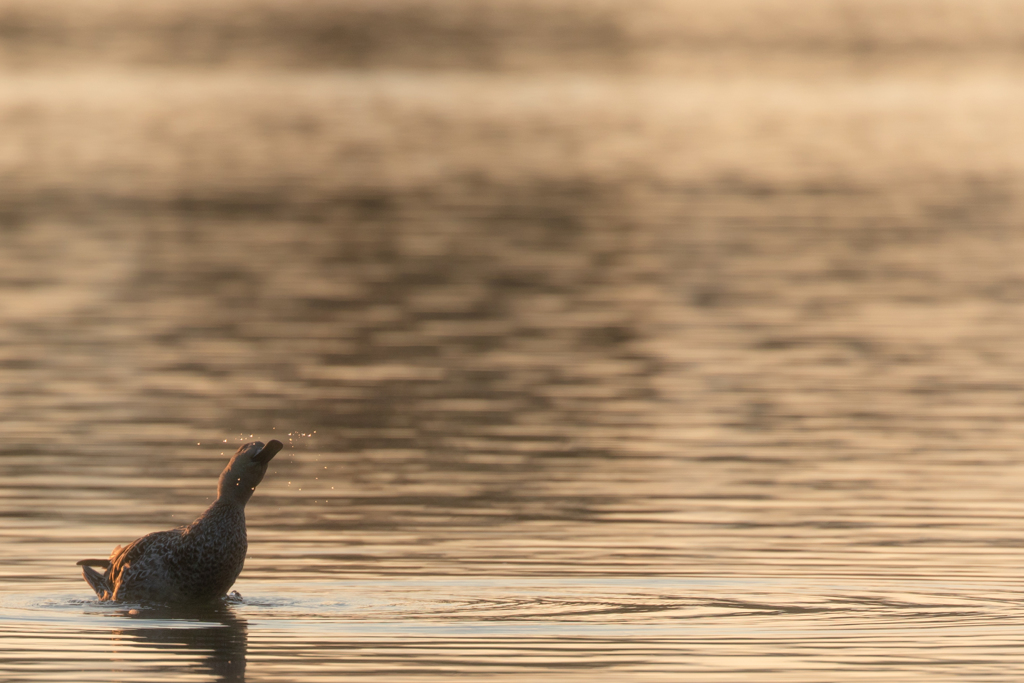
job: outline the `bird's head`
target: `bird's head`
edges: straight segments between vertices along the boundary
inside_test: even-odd
[[[264,478],[270,461],[283,447],[282,441],[272,440],[266,444],[256,441],[242,445],[230,460],[220,477],[218,487],[218,499],[236,502],[244,505],[252,495],[256,487]]]

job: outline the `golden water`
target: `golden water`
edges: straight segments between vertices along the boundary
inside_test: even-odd
[[[1019,680],[1024,619],[1024,344],[1024,91],[1020,87],[1020,9],[1011,2],[945,2],[941,22],[926,2],[788,2],[654,3],[633,14],[614,4],[458,1],[448,5],[315,3],[292,17],[280,3],[155,3],[145,12],[111,0],[76,5],[3,1],[0,42],[0,681],[636,680],[655,681]],[[233,602],[202,612],[97,603],[73,563],[149,532],[189,522],[208,504],[221,468],[239,443],[259,438],[286,442],[248,508],[250,553]]]

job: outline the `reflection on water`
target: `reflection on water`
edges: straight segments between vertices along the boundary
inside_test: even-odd
[[[279,2],[262,3],[250,14],[194,3],[155,3],[134,11],[114,0],[75,5],[0,0],[0,131],[0,613],[0,680],[227,680],[276,681],[485,678],[820,681],[889,674],[905,681],[1020,678],[1022,426],[1024,256],[1017,2],[951,0],[943,23],[922,3],[826,2],[813,11],[785,0],[647,4],[653,16],[585,3],[387,3],[317,3],[275,24]],[[206,613],[170,613],[95,602],[74,564],[146,533],[190,522],[210,503],[221,468],[239,443],[259,438],[287,443],[248,507],[250,555],[236,588],[246,597]]]
[[[207,623],[182,627],[164,625],[135,628],[128,627],[112,630],[111,652],[129,650],[145,652],[150,668],[156,661],[169,659],[173,661],[175,657],[166,657],[164,653],[184,652],[190,655],[198,654],[203,658],[195,668],[199,672],[213,676],[216,681],[245,681],[247,647],[247,625],[245,621],[236,617],[228,606],[205,613],[196,614],[171,612],[167,613],[157,610],[138,610],[138,617],[145,619],[171,620],[175,622],[185,622],[197,619]],[[159,675],[163,667],[152,667],[153,673]]]

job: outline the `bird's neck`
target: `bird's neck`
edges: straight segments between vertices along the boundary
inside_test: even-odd
[[[238,525],[245,526],[244,504],[228,498],[218,497],[188,528],[195,531],[209,527],[215,527],[225,525]]]
[[[243,508],[251,497],[254,491],[254,487],[244,485],[241,477],[232,474],[230,469],[226,469],[221,475],[218,484],[218,496],[216,503],[239,505]]]

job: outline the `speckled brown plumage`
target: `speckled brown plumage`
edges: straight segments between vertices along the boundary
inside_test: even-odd
[[[115,547],[108,560],[82,560],[84,578],[102,600],[169,603],[207,602],[226,595],[243,568],[247,547],[244,507],[265,474],[268,463],[282,447],[281,441],[272,440],[266,446],[258,441],[241,446],[220,476],[217,500],[191,524],[175,529],[148,534],[123,547]],[[92,566],[104,567],[106,571],[101,575]]]

